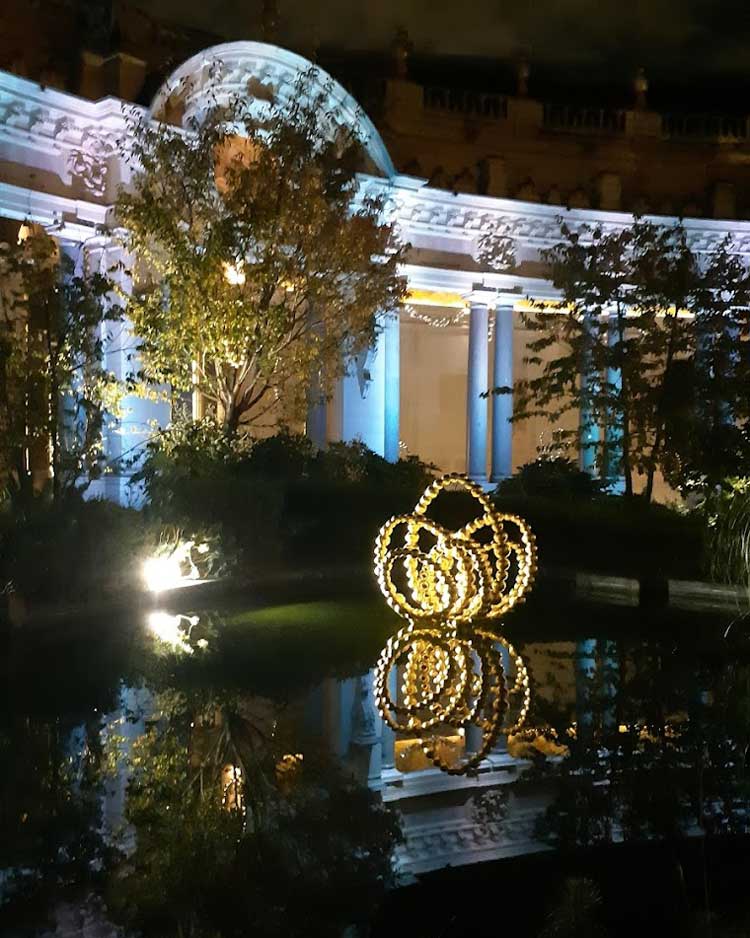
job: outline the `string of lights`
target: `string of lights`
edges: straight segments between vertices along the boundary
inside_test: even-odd
[[[442,329],[449,328],[462,328],[468,325],[469,315],[469,308],[454,309],[451,314],[435,315],[422,312],[417,308],[411,305],[405,305],[405,310],[408,317],[413,320],[434,328]],[[494,317],[490,315],[488,325],[488,337],[491,342],[494,335]]]

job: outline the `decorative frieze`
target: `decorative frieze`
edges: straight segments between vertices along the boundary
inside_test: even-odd
[[[545,845],[533,836],[535,823],[541,812],[537,810],[511,810],[507,817],[498,823],[489,824],[483,821],[476,821],[469,817],[448,817],[444,820],[422,825],[405,814],[403,820],[403,830],[405,842],[396,852],[398,869],[403,874],[419,874],[449,866],[457,866],[545,850]]]
[[[362,175],[362,194],[386,196],[386,210],[395,214],[405,241],[428,243],[433,250],[471,257],[482,265],[480,245],[489,232],[499,232],[514,245],[517,255],[532,259],[559,240],[561,220],[574,229],[595,225],[609,231],[630,224],[631,216],[621,212],[584,209],[565,210],[555,205],[451,192],[426,187],[425,180],[396,174],[379,134],[348,92],[319,72],[320,87],[328,89],[335,121],[356,127],[367,141],[367,148],[380,176]],[[126,176],[117,144],[127,129],[122,102],[109,98],[93,103],[0,71],[0,159],[5,181],[18,183],[21,170],[35,171],[34,189],[39,193],[51,191],[45,173],[54,172],[73,196],[86,196],[93,202],[113,201],[115,185]],[[293,53],[258,43],[242,42],[223,45],[196,55],[174,72],[155,99],[151,113],[161,114],[170,107],[176,115],[199,110],[209,84],[227,93],[243,93],[261,102],[290,93],[298,76],[311,64]],[[730,232],[738,253],[750,257],[750,222],[693,219],[685,220],[690,246],[696,252],[709,252]],[[657,216],[654,220],[672,225],[676,218]]]
[[[126,127],[122,102],[111,99],[95,102],[89,102],[52,89],[45,89],[24,79],[0,71],[0,161],[17,170],[25,168],[55,173],[65,186],[73,187],[97,200],[114,195],[106,189],[113,162],[118,159],[118,141]]]

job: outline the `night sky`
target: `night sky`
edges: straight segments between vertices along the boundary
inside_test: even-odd
[[[524,52],[539,65],[578,67],[590,72],[609,70],[626,73],[643,64],[651,74],[666,74],[687,83],[706,77],[726,81],[750,74],[750,4],[745,0],[512,0],[292,0],[279,0],[281,42],[296,48],[312,47],[317,42],[357,50],[387,48],[398,26],[406,27],[417,53],[510,58]],[[235,38],[257,37],[261,0],[151,0],[142,6],[153,14]]]

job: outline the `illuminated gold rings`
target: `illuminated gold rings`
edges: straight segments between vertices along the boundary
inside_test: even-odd
[[[437,766],[452,775],[472,771],[494,747],[501,732],[516,733],[526,721],[530,704],[530,678],[522,658],[504,637],[474,626],[475,621],[498,619],[524,598],[533,582],[536,570],[535,537],[521,518],[496,512],[482,488],[462,476],[449,475],[435,481],[425,490],[413,513],[395,516],[383,525],[376,541],[374,563],[379,586],[390,606],[409,623],[386,643],[376,667],[374,687],[378,707],[385,722],[395,733],[418,740],[425,755]],[[469,521],[453,530],[426,515],[442,492],[459,492],[471,499],[477,511]],[[456,760],[446,759],[445,731],[452,729],[464,733],[464,756]],[[395,693],[389,685],[392,675],[397,675]]]

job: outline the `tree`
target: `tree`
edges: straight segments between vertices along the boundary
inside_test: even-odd
[[[682,484],[700,461],[698,442],[747,416],[748,355],[745,349],[750,332],[748,275],[727,237],[706,260],[691,249],[683,225],[658,226],[637,218],[630,227],[608,232],[596,227],[561,227],[563,240],[543,254],[554,284],[561,292],[560,302],[523,313],[524,324],[534,333],[527,362],[537,368],[536,374],[515,384],[516,421],[540,415],[555,423],[565,412],[579,411],[579,429],[568,434],[584,450],[593,450],[596,464],[604,477],[624,476],[626,495],[633,495],[636,474],[644,477],[643,496],[650,502],[657,471],[661,471],[675,484]],[[716,473],[704,460],[705,475]],[[554,351],[545,361],[542,352]]]
[[[383,221],[384,198],[361,192],[357,175],[364,151],[356,131],[340,127],[328,134],[327,87],[316,93],[310,73],[300,78],[288,100],[276,98],[259,111],[254,102],[239,98],[210,103],[199,119],[190,119],[185,130],[139,118],[133,119],[129,157],[136,170],[132,187],[118,198],[118,218],[128,230],[127,246],[145,271],[143,283],[130,300],[128,311],[139,338],[145,375],[152,381],[199,392],[230,436],[242,425],[255,425],[282,400],[287,418],[301,415],[309,388],[323,396],[343,370],[342,352],[351,357],[370,347],[377,332],[376,314],[394,310],[402,299],[405,284],[396,271],[402,254],[392,226]]]
[[[27,226],[27,236],[17,243],[0,245],[0,476],[13,496],[30,495],[34,487],[34,474],[51,475],[52,494],[57,501],[73,488],[84,486],[103,471],[102,432],[108,413],[116,412],[121,392],[120,383],[102,366],[105,348],[104,324],[120,321],[121,308],[108,300],[113,285],[105,274],[86,271],[86,257],[82,258],[81,270],[42,229]]]
[[[729,427],[748,418],[748,384],[750,359],[746,347],[750,332],[750,283],[747,269],[739,256],[733,253],[731,236],[724,238],[706,259],[691,249],[683,225],[666,227],[638,221],[632,226],[633,248],[630,260],[635,320],[631,327],[637,330],[640,380],[635,386],[634,424],[636,428],[637,468],[645,475],[645,499],[650,500],[657,468],[679,485],[686,480],[685,465],[696,458],[696,449],[686,426],[694,425],[692,436],[719,443]],[[685,385],[694,388],[692,407],[685,407]],[[715,471],[713,454],[702,460],[710,475]]]

